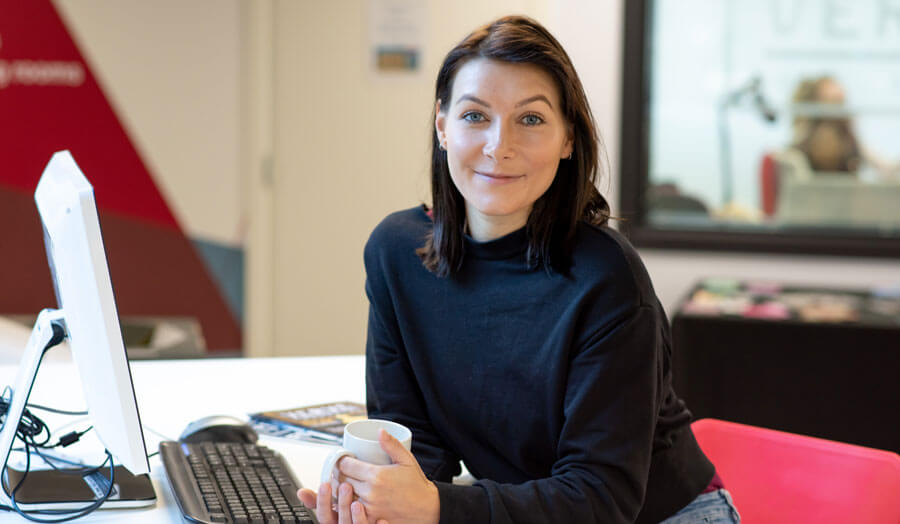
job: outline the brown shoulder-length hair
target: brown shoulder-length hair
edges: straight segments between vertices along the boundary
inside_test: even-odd
[[[562,112],[571,129],[573,140],[573,151],[571,157],[561,160],[551,187],[534,203],[526,225],[528,244],[526,257],[530,267],[566,273],[568,269],[577,225],[582,221],[598,225],[604,225],[609,217],[609,205],[596,188],[599,171],[599,138],[584,90],[569,57],[557,40],[535,20],[520,16],[507,16],[494,21],[474,31],[452,49],[444,59],[436,80],[436,100],[445,111],[450,105],[454,79],[459,69],[472,58],[485,58],[504,62],[531,64],[540,67],[552,77],[560,93]],[[452,181],[445,151],[441,150],[437,134],[433,132],[431,171],[433,229],[417,252],[426,267],[438,276],[447,276],[460,268],[463,260],[466,213],[464,199]]]

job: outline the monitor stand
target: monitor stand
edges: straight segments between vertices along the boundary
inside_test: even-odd
[[[35,381],[39,366],[46,351],[62,342],[66,335],[63,310],[44,309],[38,316],[19,367],[15,385],[10,395],[10,404],[0,435],[0,463],[2,482],[0,493],[0,504],[10,505],[11,486],[15,486],[25,473],[7,466],[19,424]],[[89,475],[83,476],[77,473],[81,468],[74,470],[70,469],[32,470],[16,493],[16,501],[21,510],[77,510],[105,495],[109,483],[109,467],[104,467]],[[157,499],[148,474],[134,476],[125,468],[118,465],[115,469],[115,483],[111,496],[99,507],[106,508],[143,507],[153,505]]]

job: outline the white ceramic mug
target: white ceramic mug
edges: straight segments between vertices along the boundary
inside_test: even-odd
[[[399,441],[407,450],[411,449],[412,434],[410,430],[401,424],[385,420],[373,419],[365,419],[348,423],[344,429],[342,447],[332,452],[324,462],[321,474],[321,483],[331,482],[332,494],[332,504],[336,507],[339,485],[344,479],[337,467],[338,461],[347,456],[351,456],[368,463],[376,465],[388,465],[392,463],[390,457],[381,447],[379,441],[379,429],[383,429]]]

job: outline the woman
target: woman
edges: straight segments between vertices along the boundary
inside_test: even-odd
[[[854,127],[854,123],[846,106],[846,94],[841,84],[833,76],[826,75],[802,80],[793,93],[793,101],[798,107],[807,106],[807,111],[820,112],[824,114],[795,116],[793,120],[793,148],[801,152],[805,157],[813,174],[843,174],[856,177],[862,167],[867,166],[873,169],[881,179],[891,180],[900,176],[900,163],[883,157],[859,142]]]
[[[432,164],[433,209],[415,208],[390,215],[373,231],[365,251],[370,312],[367,348],[367,400],[370,417],[396,420],[413,431],[412,454],[384,433],[380,442],[395,464],[378,467],[345,457],[338,466],[348,480],[340,486],[337,512],[332,511],[330,485],[300,492],[305,504],[315,507],[321,524],[403,523],[660,522],[688,506],[687,523],[700,505],[715,508],[702,514],[737,516],[724,489],[699,497],[714,479],[714,468],[699,449],[689,427],[690,414],[671,389],[669,327],[640,260],[625,240],[606,226],[609,207],[595,187],[598,165],[598,138],[583,89],[566,53],[545,28],[525,17],[505,17],[475,31],[448,53],[437,78]],[[450,484],[462,459],[477,481],[470,486]]]
[[[862,152],[853,130],[852,121],[846,116],[833,115],[811,117],[795,116],[793,122],[794,140],[793,147],[805,154],[813,172],[843,173],[855,175],[859,168],[862,158]],[[820,104],[824,107],[833,107],[839,110],[844,106],[845,96],[843,88],[833,77],[824,76],[813,79],[803,80],[796,89],[793,98],[794,103],[813,104]]]

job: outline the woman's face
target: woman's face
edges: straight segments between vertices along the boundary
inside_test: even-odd
[[[821,82],[817,89],[817,100],[820,102],[838,104],[844,104],[845,100],[845,94],[841,85],[835,80],[828,78]]]
[[[535,65],[500,62],[478,57],[466,63],[456,73],[449,105],[445,108],[439,105],[435,124],[439,141],[446,150],[451,179],[466,201],[467,214],[479,213],[487,217],[504,217],[524,226],[534,202],[549,188],[555,176],[560,160],[572,154],[571,128],[562,113],[559,92],[551,76]]]

